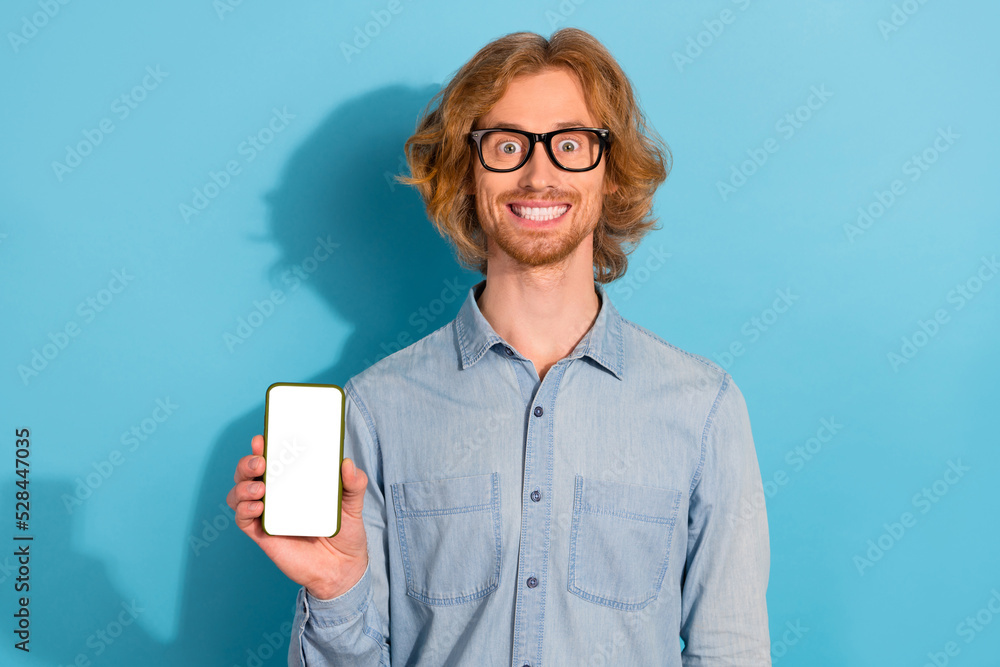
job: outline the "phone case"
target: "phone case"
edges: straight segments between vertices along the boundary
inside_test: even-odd
[[[345,393],[338,385],[278,382],[268,387],[265,400],[264,457],[266,463],[263,479],[265,490],[263,501],[262,526],[269,535],[334,537],[340,529],[342,492],[341,465],[343,460]]]

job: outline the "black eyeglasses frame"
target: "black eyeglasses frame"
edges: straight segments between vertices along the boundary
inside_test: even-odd
[[[545,133],[534,133],[512,128],[495,127],[469,131],[468,141],[475,145],[478,156],[483,167],[489,171],[500,173],[506,173],[514,171],[524,166],[531,157],[536,143],[541,142],[545,147],[547,154],[554,165],[563,170],[571,172],[586,172],[594,169],[599,165],[607,147],[611,142],[610,130],[605,128],[576,127],[570,128],[563,128]],[[583,168],[572,168],[564,167],[554,156],[551,145],[553,137],[558,134],[573,131],[589,131],[597,134],[599,141],[599,149],[597,158],[591,167]],[[529,138],[529,147],[521,162],[513,168],[503,169],[494,168],[487,165],[482,153],[481,141],[485,134],[494,131],[499,131],[516,133]]]

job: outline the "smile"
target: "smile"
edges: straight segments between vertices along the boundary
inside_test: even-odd
[[[521,218],[536,222],[546,222],[554,220],[565,214],[569,210],[569,205],[560,205],[544,207],[534,207],[511,204],[508,207],[514,214]]]

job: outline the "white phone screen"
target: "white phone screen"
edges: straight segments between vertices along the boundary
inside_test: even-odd
[[[307,536],[332,536],[339,531],[341,488],[340,469],[343,452],[345,394],[340,386],[333,385],[275,383],[268,388],[266,395],[264,446],[265,470],[263,478],[265,486],[262,522],[265,531],[272,535]]]

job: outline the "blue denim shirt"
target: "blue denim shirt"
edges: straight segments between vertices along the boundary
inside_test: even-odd
[[[761,479],[744,398],[728,373],[706,359],[681,350],[619,315],[602,284],[594,283],[602,304],[595,322],[570,355],[553,365],[540,383],[532,362],[494,332],[474,301],[486,281],[473,285],[456,319],[347,381],[345,453],[369,476],[363,515],[369,546],[369,567],[354,588],[331,600],[320,600],[300,588],[291,635],[288,665],[463,665],[490,666],[609,665],[726,666],[770,665],[766,596],[769,568],[768,530]]]

